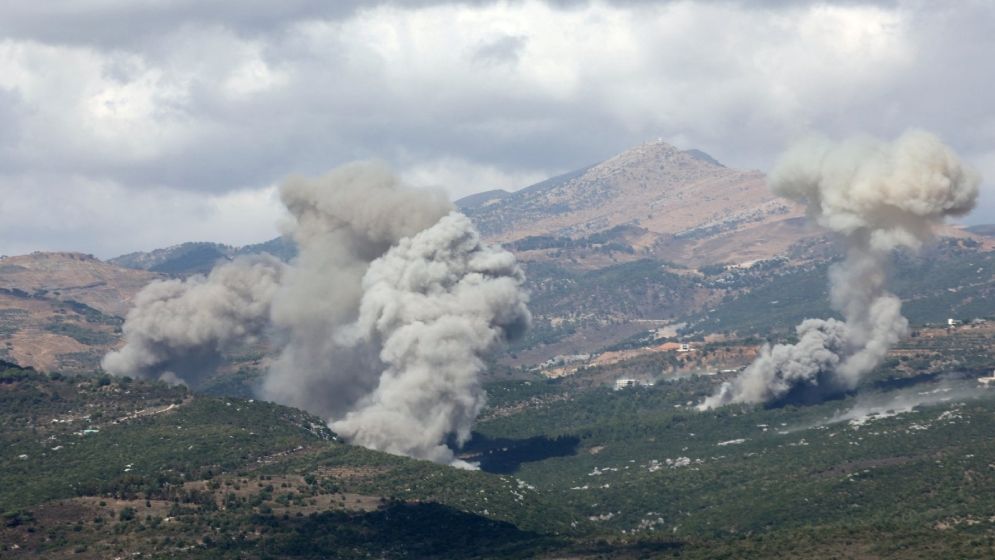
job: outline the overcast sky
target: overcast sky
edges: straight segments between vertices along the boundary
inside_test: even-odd
[[[891,138],[911,126],[934,131],[986,176],[981,206],[967,222],[995,222],[995,112],[991,107],[995,82],[995,2],[925,2],[576,2],[566,1],[451,2],[245,1],[32,0],[0,4],[0,254],[16,254],[38,250],[77,250],[105,257],[194,239],[246,244],[274,237],[280,214],[274,188],[288,173],[318,174],[351,159],[384,159],[413,184],[442,186],[454,197],[493,188],[515,189],[607,157],[658,136],[682,148],[700,148],[730,166],[765,170],[792,139],[816,131],[837,137],[863,132]]]

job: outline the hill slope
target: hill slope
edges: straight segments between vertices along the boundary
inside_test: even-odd
[[[100,260],[92,256],[78,253],[54,252],[48,253],[36,252],[28,255],[7,257],[0,260],[0,289],[18,289],[33,295],[65,301],[78,301],[109,315],[124,316],[129,308],[132,297],[143,287],[158,276],[152,272],[126,269]]]
[[[755,171],[741,171],[725,167],[703,152],[695,150],[682,151],[662,141],[655,141],[635,147],[596,165],[576,171],[492,200],[488,204],[463,207],[484,234],[493,240],[507,242],[538,236],[558,236],[577,239],[620,226],[638,227],[643,233],[631,242],[636,250],[650,251],[677,262],[719,262],[731,257],[744,260],[755,260],[779,254],[806,232],[795,219],[802,215],[799,208],[777,199],[767,190],[763,173]],[[733,237],[744,238],[733,247],[726,247]]]
[[[123,267],[181,276],[208,272],[219,262],[229,260],[237,256],[267,253],[286,261],[296,255],[296,248],[289,239],[278,237],[266,242],[238,247],[210,242],[190,242],[145,252],[135,252],[113,258],[107,262]]]
[[[686,406],[712,389],[715,378],[679,378],[654,387],[616,391],[541,380],[489,384],[490,405],[463,457],[479,461],[487,472],[465,471],[343,445],[318,419],[300,411],[267,403],[192,395],[183,388],[121,379],[45,376],[0,363],[0,554],[5,558],[187,557],[192,558],[720,558],[991,558],[992,469],[995,447],[988,436],[995,400],[971,378],[876,383],[860,396],[811,407],[772,409],[746,408],[700,413]]]

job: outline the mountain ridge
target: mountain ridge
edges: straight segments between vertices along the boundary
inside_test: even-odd
[[[695,265],[720,256],[726,258],[743,251],[742,261],[758,260],[782,253],[799,238],[811,235],[796,219],[803,216],[801,208],[777,198],[769,192],[763,172],[728,168],[702,150],[681,150],[659,139],[634,147],[596,164],[582,168],[490,200],[485,205],[472,198],[461,207],[489,240],[506,243],[537,236],[556,236],[576,239],[623,226],[639,228],[645,232],[639,239],[630,239],[633,249],[658,258]],[[770,237],[767,243],[756,243],[739,252],[735,235],[760,226],[763,231],[751,232],[750,238]]]
[[[296,248],[290,239],[283,237],[277,237],[267,241],[238,247],[214,242],[187,242],[153,250],[133,252],[108,259],[109,263],[128,268],[175,275],[185,275],[209,272],[219,261],[228,261],[238,256],[268,253],[287,262],[296,255]]]

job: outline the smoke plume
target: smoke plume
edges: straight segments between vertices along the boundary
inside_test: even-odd
[[[891,252],[899,248],[918,249],[944,217],[962,215],[974,208],[980,178],[960,162],[954,153],[934,136],[921,131],[910,131],[890,143],[862,137],[836,144],[822,139],[808,141],[786,152],[768,179],[773,193],[803,203],[811,220],[843,237],[847,248],[845,259],[829,269],[831,307],[841,313],[845,321],[809,319],[797,327],[798,344],[765,346],[756,360],[737,379],[723,384],[716,394],[706,399],[699,408],[706,409],[733,403],[771,403],[798,392],[812,399],[855,388],[862,377],[881,362],[890,348],[907,333],[908,321],[902,316],[900,299],[886,290],[886,271]]]
[[[183,280],[154,281],[139,292],[123,326],[125,345],[121,350],[108,353],[101,362],[104,370],[115,375],[130,375],[142,378],[159,378],[171,382],[195,383],[215,369],[220,362],[222,352],[233,345],[251,342],[261,336],[269,322],[270,305],[278,288],[285,266],[275,258],[266,256],[242,257],[216,267],[207,276],[199,275]]]
[[[284,228],[298,245],[298,255],[287,273],[273,304],[272,321],[285,335],[285,345],[265,378],[261,393],[262,398],[304,409],[327,418],[340,418],[377,385],[383,365],[379,360],[377,348],[367,345],[342,345],[336,338],[338,332],[358,318],[360,301],[363,294],[362,279],[370,264],[402,239],[430,227],[450,211],[451,205],[442,192],[408,189],[382,164],[358,163],[343,166],[317,179],[291,178],[282,185],[280,195],[292,218]]]
[[[485,368],[480,356],[499,341],[524,331],[530,319],[523,290],[524,275],[509,252],[483,244],[468,218],[454,212],[430,228],[410,238],[406,238],[371,265],[363,280],[364,293],[358,322],[340,339],[379,344],[381,359],[387,366],[375,390],[360,402],[357,408],[330,426],[339,433],[364,446],[445,463],[453,462],[452,450],[439,442],[453,433],[461,446],[469,437],[472,424],[484,404],[485,397],[478,375]]]
[[[444,442],[452,435],[460,445],[465,442],[486,398],[478,377],[484,368],[483,355],[497,343],[520,333],[530,324],[523,274],[511,253],[483,243],[469,219],[453,211],[443,193],[408,189],[380,164],[348,164],[318,179],[292,178],[279,191],[289,215],[284,231],[296,241],[299,254],[286,268],[267,259],[250,263],[261,270],[268,265],[271,275],[240,273],[249,263],[240,261],[217,269],[208,277],[152,284],[141,293],[125,324],[126,347],[105,357],[104,368],[115,374],[171,375],[193,383],[216,366],[221,352],[228,345],[266,332],[279,352],[260,388],[261,397],[308,410],[327,418],[334,429],[355,443],[383,451],[462,466]]]

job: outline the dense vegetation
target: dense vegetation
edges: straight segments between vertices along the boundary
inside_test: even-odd
[[[301,412],[262,402],[195,396],[182,387],[102,377],[46,376],[5,363],[0,378],[0,505],[4,518],[0,555],[99,558],[133,553],[211,558],[436,557],[630,557],[735,558],[859,556],[904,558],[989,557],[993,552],[995,442],[989,438],[995,400],[972,379],[908,378],[898,360],[877,372],[857,395],[811,407],[731,408],[702,414],[693,407],[722,376],[676,378],[653,386],[615,391],[586,385],[576,379],[505,381],[489,385],[490,405],[462,456],[480,462],[484,471],[464,471],[340,444],[319,420]],[[949,396],[912,407],[908,400],[936,394]],[[922,339],[915,351],[926,351],[932,342]]]
[[[940,324],[951,318],[965,320],[995,316],[995,253],[974,251],[954,245],[931,249],[922,255],[898,254],[890,272],[892,290],[903,299],[903,313],[915,324]],[[702,332],[736,332],[744,335],[789,331],[804,318],[838,316],[829,306],[827,271],[830,264],[823,263],[801,267],[774,269],[771,274],[757,277],[745,285],[749,290],[732,292],[719,304],[691,319],[692,329]]]

